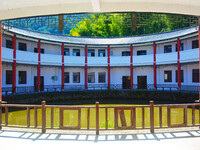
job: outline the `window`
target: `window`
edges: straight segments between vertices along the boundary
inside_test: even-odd
[[[192,72],[192,82],[199,82],[199,69],[193,69]]]
[[[172,71],[170,70],[168,71],[164,71],[164,82],[172,82]]]
[[[6,84],[12,84],[12,71],[10,70],[6,70]]]
[[[44,49],[42,47],[40,50],[41,51],[39,52],[44,54]],[[34,52],[37,53],[38,53],[38,48],[34,48]]]
[[[101,57],[105,57],[105,50],[98,50],[98,56]]]
[[[64,83],[69,83],[69,72],[64,72]]]
[[[19,48],[18,49],[23,51],[27,51],[27,47],[26,43],[23,43],[19,42]]]
[[[192,49],[199,48],[199,41],[198,40],[194,40],[193,42],[192,40]]]
[[[95,72],[91,72],[89,73],[88,74],[88,83],[95,83]]]
[[[98,82],[101,83],[105,83],[106,81],[106,73],[104,72],[99,72],[98,75]]]
[[[19,71],[19,84],[26,84],[26,71]]]
[[[14,49],[13,48],[13,44],[11,40],[6,40],[6,48]]]
[[[69,48],[64,48],[64,55],[69,56],[70,55]]]
[[[181,82],[184,82],[184,72],[185,71],[181,70]],[[178,82],[178,71],[176,69],[176,82]]]
[[[147,51],[145,50],[141,50],[137,51],[137,53],[138,57],[140,55],[147,55]]]
[[[122,54],[122,56],[130,56],[130,51],[123,51]]]
[[[164,46],[164,53],[168,53],[172,52],[172,45],[168,45]]]
[[[183,51],[184,49],[184,44],[182,42],[180,46],[180,51]],[[178,45],[176,43],[176,53],[178,50]]]
[[[91,49],[89,49],[88,52],[88,56],[90,57],[94,57],[95,55],[95,50]]]
[[[73,83],[80,83],[80,72],[73,72]]]
[[[73,49],[73,56],[80,56],[80,49]]]

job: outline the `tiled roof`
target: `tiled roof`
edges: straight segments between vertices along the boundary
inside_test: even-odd
[[[199,32],[197,27],[192,27],[179,30],[172,31],[163,33],[155,34],[140,36],[125,37],[105,38],[85,37],[77,37],[65,36],[61,35],[49,34],[38,32],[23,29],[12,27],[14,28],[9,29],[9,32],[19,35],[31,38],[37,39],[54,42],[63,43],[73,44],[84,45],[119,45],[138,44],[149,43],[154,42],[163,41],[185,36]]]

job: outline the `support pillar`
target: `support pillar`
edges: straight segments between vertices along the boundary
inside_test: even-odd
[[[180,57],[180,50],[181,42],[179,38],[177,40],[177,50],[178,48],[177,55],[177,64],[178,78],[178,87],[180,90],[181,86],[181,70]]]
[[[110,89],[110,45],[108,45],[107,50],[107,55],[108,61],[107,59],[108,65],[108,89]]]
[[[13,57],[12,72],[12,93],[15,94],[16,92],[16,35],[14,35],[13,38]]]
[[[40,81],[41,67],[41,53],[40,52],[41,42],[39,39],[38,44],[38,62],[37,75],[37,89],[38,93],[40,90]]]
[[[131,75],[130,80],[131,84],[129,85],[131,85],[131,89],[133,89],[133,45],[130,45],[130,77]]]
[[[2,23],[0,20],[0,101],[2,101]]]
[[[156,91],[157,87],[157,75],[156,62],[156,44],[154,41],[153,46],[153,50],[154,58],[153,56],[154,60],[154,88]]]
[[[61,89],[64,90],[64,44],[63,42],[61,47],[62,61],[62,67],[61,78],[62,80],[61,83],[62,81],[61,85],[62,85]]]
[[[199,101],[200,99],[200,17],[198,17],[198,33],[199,37],[198,35],[199,43]]]
[[[87,58],[88,52],[87,45],[85,45],[85,89],[89,88],[87,86],[88,82],[87,75],[88,77],[87,73],[88,75],[87,70]]]

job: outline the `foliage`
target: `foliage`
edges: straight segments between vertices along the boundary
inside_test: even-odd
[[[172,17],[177,18],[179,17],[175,15],[170,15],[162,14],[158,17],[161,17],[156,19],[156,17],[159,15],[155,14],[149,14],[147,15],[149,20],[151,20],[151,22],[150,22],[145,25],[137,26],[135,30],[135,32],[132,27],[128,27],[124,24],[131,24],[131,20],[127,20],[127,18],[131,18],[131,13],[125,13],[124,15],[120,15],[116,13],[112,14],[95,14],[91,15],[91,17],[79,22],[74,28],[70,30],[70,36],[74,36],[99,37],[107,37],[126,36],[139,35],[156,33],[169,31],[173,30],[190,26],[190,24],[188,23],[177,21],[176,18],[174,23]],[[139,21],[138,19],[137,24],[141,24],[143,23],[140,19]],[[135,18],[139,18],[141,14],[137,12],[137,17]],[[186,19],[188,19],[187,16],[182,16]]]

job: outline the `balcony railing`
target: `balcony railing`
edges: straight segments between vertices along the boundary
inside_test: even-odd
[[[147,84],[147,86],[141,88],[141,87],[136,84],[134,84],[132,89],[129,87],[125,87],[121,84],[111,84],[110,86],[110,90],[141,90],[156,91],[154,90],[163,91],[170,91],[187,92],[191,92],[195,93],[199,92],[199,86],[187,85],[182,85],[180,89],[179,89],[177,85],[173,84],[157,84],[156,89],[153,84]],[[88,84],[88,88],[86,89],[85,90],[85,85],[65,85],[63,90],[61,85],[46,85],[43,87],[41,87],[41,91],[39,92],[55,92],[74,91],[93,90],[108,90],[108,84]],[[27,86],[25,87],[16,87],[16,93],[32,93],[37,92],[37,87],[31,86]],[[2,89],[2,93],[3,95],[7,95],[12,94],[13,89],[11,88],[13,87],[3,87]]]
[[[24,51],[17,50],[17,63],[30,64],[37,64],[38,60],[38,54],[36,53]],[[156,61],[157,65],[170,64],[178,63],[177,62],[177,52],[173,52],[171,53],[158,53],[156,56]],[[62,64],[62,57],[61,55],[51,54],[41,54],[41,64],[44,65],[61,66]],[[197,49],[193,49],[185,50],[180,52],[180,59],[181,63],[192,62],[197,62],[198,60],[198,47]],[[133,66],[138,66],[153,65],[153,56],[151,53],[150,55],[138,56],[133,55]],[[65,66],[78,66],[80,67],[85,65],[85,56],[64,56],[65,60]],[[111,56],[110,59],[110,65],[113,66],[130,66],[130,56]],[[100,66],[104,67],[107,66],[107,57],[88,57],[88,66]],[[8,62],[12,62],[13,58],[13,51],[14,50],[3,47],[2,54],[2,61]]]

